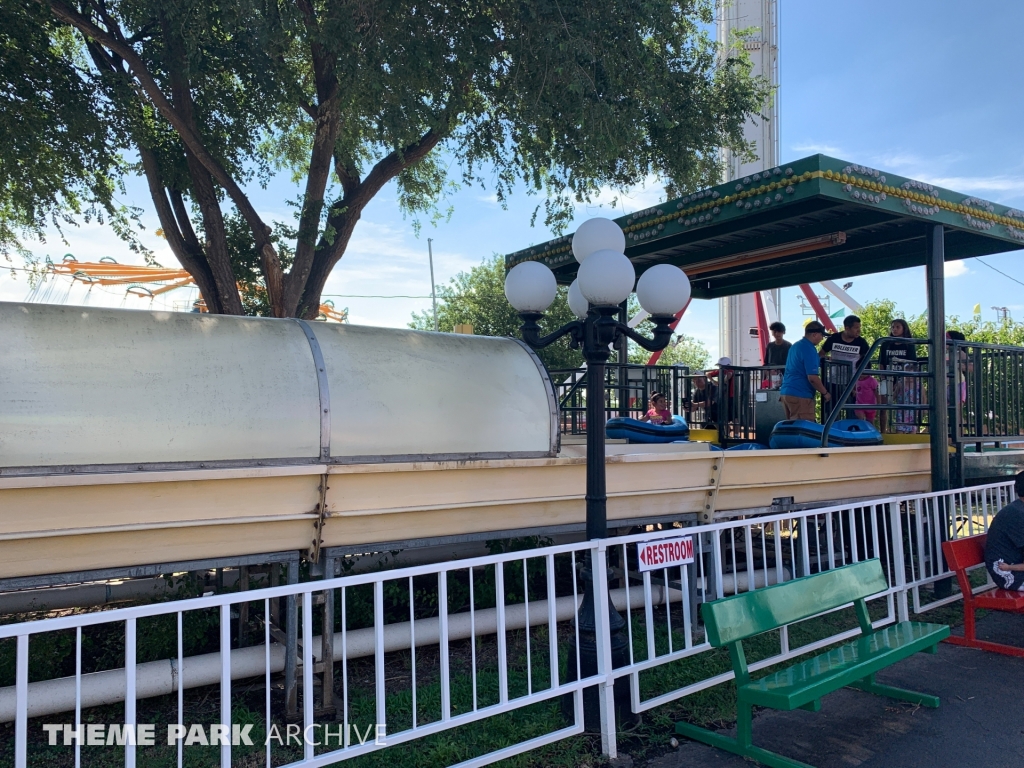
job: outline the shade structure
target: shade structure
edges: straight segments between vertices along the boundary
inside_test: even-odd
[[[21,473],[148,469],[166,466],[268,465],[286,463],[403,461],[436,458],[537,457],[557,454],[557,411],[543,365],[530,350],[516,340],[285,320],[28,304],[0,303],[5,352],[0,358],[0,476]]]
[[[945,259],[955,260],[1024,248],[1024,212],[927,183],[819,154],[679,198],[616,220],[626,234],[626,253],[640,275],[653,264],[666,263],[682,267],[691,280],[694,298],[707,299],[824,280],[844,278],[926,264],[928,235],[936,223],[945,226]],[[571,234],[506,256],[507,269],[529,259],[548,264],[561,284],[571,283],[580,267],[571,252]]]

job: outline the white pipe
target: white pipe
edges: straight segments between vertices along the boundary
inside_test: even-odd
[[[73,676],[28,684],[28,718],[75,710],[75,680]],[[125,699],[126,671],[122,668],[81,675],[81,708],[121,703]],[[136,665],[136,699],[172,694],[178,690],[178,672],[176,658]],[[215,684],[220,681],[221,661],[219,652],[184,658],[181,686],[185,689]],[[265,675],[265,645],[231,650],[231,676],[233,680]],[[375,629],[371,627],[346,632],[345,639],[348,660],[375,654]],[[384,652],[409,649],[410,622],[402,622],[384,626]],[[416,646],[430,645],[439,643],[439,622],[437,617],[415,621]],[[471,636],[470,614],[466,612],[449,615],[448,640],[466,639]],[[484,609],[474,612],[476,636],[495,634],[497,630],[497,609]],[[15,720],[16,686],[0,688],[0,724]],[[520,629],[525,626],[526,608],[524,604],[505,606],[506,629]],[[556,599],[556,620],[563,621],[572,618],[578,609],[577,597],[569,596]],[[285,664],[285,647],[276,642],[270,646],[270,673],[283,671]],[[547,623],[547,600],[529,603],[530,626]],[[644,587],[630,587],[630,606],[637,608],[644,604]],[[626,593],[624,589],[610,590],[610,595],[617,610],[626,609]],[[653,606],[664,605],[665,591],[661,586],[652,586]],[[668,589],[671,601],[682,601],[680,590]],[[314,636],[312,648],[322,648],[322,636]],[[342,636],[339,632],[334,639],[334,649],[341,649]]]
[[[828,280],[824,280],[820,282],[824,288],[835,296],[846,306],[853,312],[863,312],[865,307],[855,300],[844,290],[837,285],[834,281]]]
[[[742,571],[735,573],[726,573],[721,576],[723,594],[735,594],[739,592],[745,592],[751,589],[748,572]],[[754,584],[753,589],[759,589],[766,586],[779,583],[778,572],[774,567],[766,571],[761,569],[754,571]],[[789,569],[783,568],[783,579],[788,581],[791,577]],[[709,596],[710,601],[716,598]]]

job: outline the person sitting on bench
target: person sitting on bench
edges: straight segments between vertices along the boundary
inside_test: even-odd
[[[1014,489],[1017,499],[1000,510],[993,519],[988,530],[985,551],[985,564],[997,588],[1013,591],[1024,591],[1024,471],[1015,476]]]

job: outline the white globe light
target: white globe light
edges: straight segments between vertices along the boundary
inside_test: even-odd
[[[593,218],[584,222],[574,233],[572,241],[572,252],[577,261],[581,264],[592,254],[600,250],[612,250],[621,254],[624,253],[626,242],[625,235],[619,225],[610,219],[602,218]]]
[[[578,280],[574,280],[569,287],[568,292],[568,305],[575,316],[580,319],[584,319],[588,315],[589,306],[588,302],[580,290]]]
[[[557,292],[557,283],[553,273],[546,265],[533,261],[527,261],[517,265],[508,272],[505,282],[505,294],[510,304],[519,312],[544,312],[554,300]]]
[[[599,250],[589,255],[579,269],[578,280],[581,293],[592,306],[615,306],[625,301],[633,290],[635,279],[635,271],[633,265],[625,255],[613,250]]]
[[[650,268],[640,277],[636,287],[637,297],[643,309],[653,315],[674,315],[684,307],[691,297],[691,287],[689,279],[681,269],[673,265],[661,264]]]

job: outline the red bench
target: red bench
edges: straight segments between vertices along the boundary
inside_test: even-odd
[[[974,595],[968,576],[967,569],[984,564],[985,534],[942,543],[943,554],[950,568],[955,571],[964,601],[964,637],[950,635],[945,641],[953,644],[982,649],[1012,656],[1024,657],[1024,647],[1011,646],[977,639],[975,631],[975,609],[985,609],[1024,614],[1024,592],[994,589]]]

